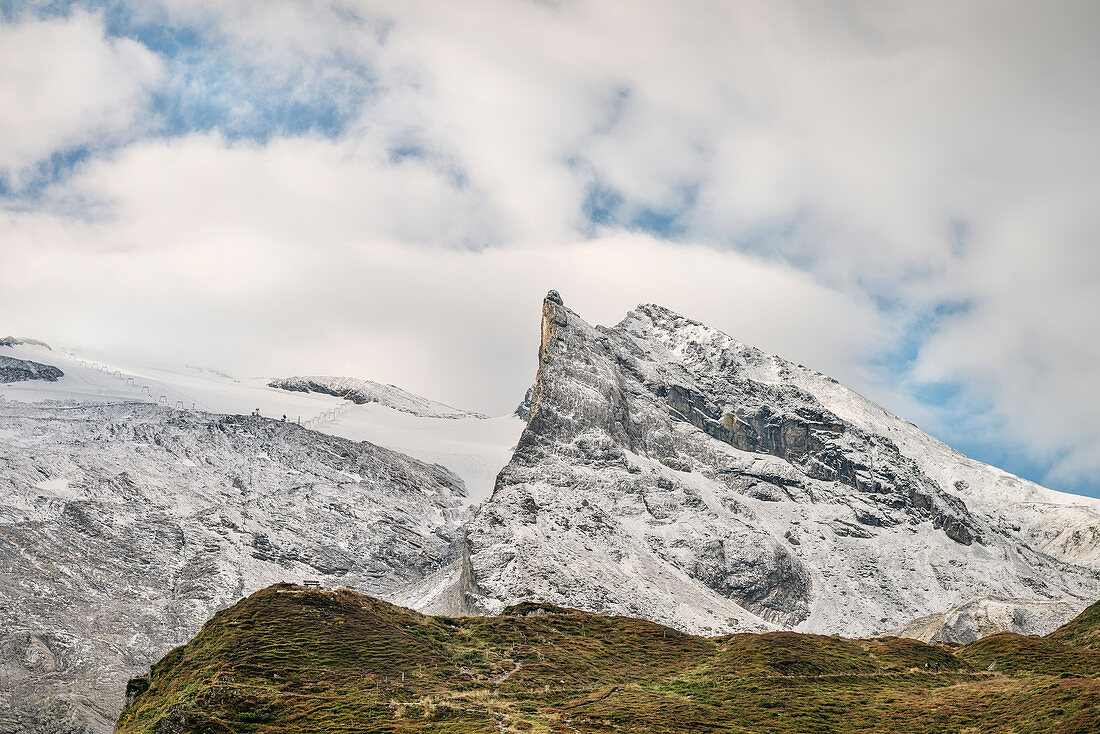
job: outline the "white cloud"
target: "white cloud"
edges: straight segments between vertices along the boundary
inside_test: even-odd
[[[66,18],[28,19],[11,23],[0,22],[0,174],[20,175],[25,169],[53,153],[131,132],[147,105],[150,88],[159,78],[161,67],[157,57],[141,44],[130,40],[107,38],[100,17],[79,11]]]
[[[4,328],[48,336],[61,342],[180,363],[207,363],[245,374],[320,372],[363,375],[395,383],[453,403],[499,412],[512,409],[534,377],[541,298],[549,288],[559,289],[569,305],[591,322],[614,323],[639,302],[660,302],[694,317],[723,325],[740,338],[850,377],[852,355],[867,352],[871,334],[885,339],[890,329],[867,302],[817,285],[795,271],[738,254],[670,244],[642,235],[617,235],[544,247],[493,248],[479,251],[413,247],[389,240],[337,245],[318,239],[305,246],[292,225],[282,237],[272,229],[257,232],[224,216],[183,237],[173,232],[173,222],[143,221],[139,234],[157,246],[115,249],[116,228],[21,213],[0,224],[0,239],[8,244],[10,267],[0,271],[0,312],[17,315]]]
[[[230,142],[218,135],[195,135],[169,140],[145,140],[128,146],[111,156],[87,164],[51,195],[66,210],[77,208],[73,201],[88,204],[105,222],[88,245],[138,251],[201,243],[214,236],[244,242],[269,243],[273,255],[292,250],[339,250],[351,244],[392,239],[416,246],[473,243],[493,235],[494,219],[481,198],[452,182],[447,171],[415,158],[394,160],[372,139],[332,140],[320,137],[281,138],[264,145],[248,141]]]

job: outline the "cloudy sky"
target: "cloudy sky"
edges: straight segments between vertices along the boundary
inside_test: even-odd
[[[763,348],[825,371],[971,455],[1057,488],[1100,496],[1100,100],[1099,4],[1092,2],[943,2],[552,0],[130,0],[75,2],[0,1],[0,331],[168,363],[204,364],[243,374],[344,373],[393,383],[463,407],[503,413],[516,404],[534,375],[540,300],[550,287],[593,323],[613,323],[639,302],[659,302]]]

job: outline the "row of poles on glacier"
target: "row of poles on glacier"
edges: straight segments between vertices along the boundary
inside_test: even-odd
[[[157,404],[167,406],[169,405],[169,399],[167,394],[161,394],[155,398],[151,386],[144,384],[138,385],[136,377],[123,374],[120,370],[112,369],[106,365],[96,362],[79,358],[72,351],[65,347],[60,347],[62,354],[81,367],[111,375],[128,386],[139,388],[142,396],[148,396],[149,400]],[[176,399],[174,407],[178,409],[186,409],[185,401]],[[197,410],[196,402],[191,402],[190,409]]]
[[[299,418],[299,423],[306,428],[311,429],[315,429],[323,423],[334,420],[338,417],[343,415],[348,411],[349,407],[347,403],[345,403],[323,411],[314,417],[303,422]]]
[[[151,385],[139,385],[135,376],[123,374],[121,370],[113,369],[104,364],[97,362],[79,358],[76,354],[66,347],[58,347],[63,355],[71,361],[84,368],[112,375],[118,380],[128,386],[140,387],[140,391],[143,396],[148,396],[149,400],[159,405],[169,406],[168,394],[161,394],[154,400]],[[298,416],[296,423],[308,429],[316,429],[321,425],[345,414],[350,407],[345,403],[331,408],[327,409],[304,421]],[[185,401],[176,399],[174,407],[179,410],[186,410]],[[197,407],[196,402],[191,402],[189,410],[196,411]],[[253,411],[253,415],[260,416],[259,408]],[[347,400],[348,393],[339,397]]]

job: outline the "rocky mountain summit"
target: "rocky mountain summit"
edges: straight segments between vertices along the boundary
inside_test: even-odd
[[[720,332],[654,304],[641,306],[612,328],[589,326],[552,291],[544,301],[538,376],[530,401],[529,422],[511,462],[501,471],[493,494],[468,525],[462,561],[409,591],[405,601],[436,611],[493,613],[522,600],[536,600],[594,611],[643,617],[699,634],[782,628],[851,636],[878,634],[984,595],[1045,609],[1059,599],[1065,616],[1031,615],[1046,632],[1100,596],[1100,503],[1044,489],[965,457],[824,375],[761,352]]]
[[[40,340],[24,337],[7,336],[0,339],[0,347],[13,347],[23,345],[28,345],[40,347],[51,352],[52,348],[47,343]]]
[[[464,487],[450,471],[365,442],[356,442],[257,417],[221,416],[144,404],[19,403],[0,400],[0,732],[109,732],[122,702],[124,683],[170,649],[187,641],[213,612],[272,582],[307,579],[388,593],[453,560],[462,531]]]

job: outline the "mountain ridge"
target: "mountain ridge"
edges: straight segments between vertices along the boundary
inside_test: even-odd
[[[511,462],[501,471],[492,495],[467,525],[465,561],[450,568],[414,601],[428,610],[472,607],[488,614],[525,599],[644,617],[700,634],[775,627],[853,635],[881,633],[985,594],[1041,604],[1063,598],[1077,612],[1100,590],[1098,526],[1100,503],[1047,490],[965,457],[824,375],[767,354],[660,306],[641,305],[613,327],[590,327],[553,292],[544,299],[538,374],[530,401],[530,417]]]
[[[453,407],[409,392],[396,386],[359,378],[324,376],[295,376],[283,378],[275,378],[267,382],[268,387],[301,392],[316,392],[334,396],[359,404],[377,403],[396,410],[430,418],[487,418],[483,414]]]

